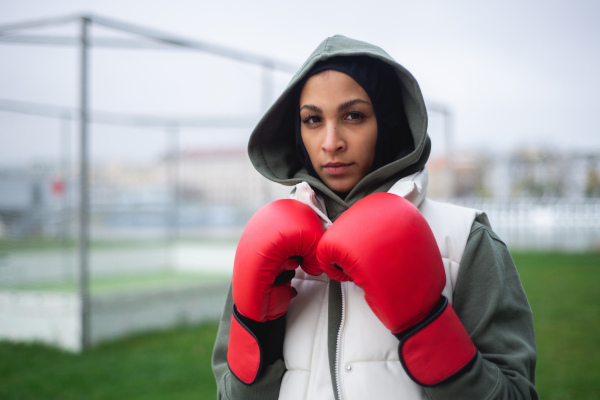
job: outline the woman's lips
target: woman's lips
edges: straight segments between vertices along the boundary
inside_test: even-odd
[[[342,174],[352,165],[354,164],[350,163],[339,163],[335,162],[337,163],[328,163],[324,165],[324,169],[326,170],[328,174],[333,175],[338,175]]]

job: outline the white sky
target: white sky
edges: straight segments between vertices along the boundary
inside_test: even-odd
[[[507,151],[523,146],[600,152],[600,2],[589,0],[558,1],[510,0],[504,2],[423,0],[326,1],[322,0],[289,1],[245,0],[221,1],[77,0],[0,0],[0,25],[84,13],[91,13],[163,32],[273,57],[299,65],[325,37],[338,33],[379,45],[415,75],[427,101],[446,104],[454,112],[453,139],[455,148]],[[95,109],[158,115],[259,115],[261,111],[260,72],[255,68],[191,52],[98,49],[92,52],[92,74],[91,105]],[[68,106],[77,106],[77,52],[71,48],[0,44],[0,98]],[[60,150],[60,121],[0,112],[0,163],[58,157]],[[97,159],[154,157],[164,152],[169,140],[164,132],[101,126],[92,127],[92,154]],[[219,145],[244,146],[252,126],[245,129],[183,130],[179,144],[187,149]],[[443,148],[442,118],[432,112],[429,125],[435,149]],[[282,90],[291,75],[277,74],[272,98]],[[77,26],[72,25],[42,31],[57,34],[77,34]],[[94,35],[108,34],[107,29],[94,29]]]

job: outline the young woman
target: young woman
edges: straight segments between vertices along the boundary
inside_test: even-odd
[[[427,173],[424,166],[430,153],[426,108],[415,78],[380,48],[341,36],[330,37],[316,49],[251,134],[248,151],[255,168],[268,179],[294,187],[290,199],[276,201],[261,208],[249,222],[238,244],[232,281],[214,349],[213,364],[220,399],[537,399],[534,381],[536,350],[531,312],[511,256],[503,242],[494,234],[484,213],[426,199]]]

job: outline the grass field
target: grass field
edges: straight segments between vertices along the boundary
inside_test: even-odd
[[[210,366],[211,351],[217,327],[214,323],[192,327],[184,327],[166,332],[142,335],[100,346],[84,354],[72,354],[39,345],[0,343],[0,399],[136,399],[215,399],[215,385]],[[537,385],[541,399],[550,400],[568,399],[587,400],[600,398],[600,319],[600,291],[597,287],[600,280],[600,253],[588,254],[515,254],[514,258],[533,311],[536,331],[538,350]]]
[[[83,354],[73,354],[38,345],[11,344],[5,343],[0,344],[0,399],[21,400],[98,400],[103,399],[153,400],[216,399],[216,388],[210,365],[211,352],[217,327],[215,323],[193,327],[186,327],[166,332],[142,335],[103,345]]]
[[[589,400],[600,399],[600,333],[600,291],[598,287],[600,280],[600,253],[571,255],[567,254],[515,254],[514,258],[533,312],[538,350],[538,358],[536,382],[541,399],[552,400],[557,399]]]

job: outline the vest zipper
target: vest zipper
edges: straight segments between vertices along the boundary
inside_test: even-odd
[[[335,364],[335,374],[337,394],[337,399],[342,400],[341,386],[340,377],[340,346],[342,331],[345,319],[345,298],[344,294],[346,285],[345,286],[346,282],[340,282],[341,292],[341,304],[342,310],[340,323],[337,335],[336,345]]]

